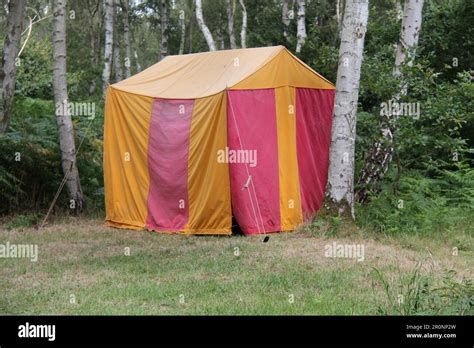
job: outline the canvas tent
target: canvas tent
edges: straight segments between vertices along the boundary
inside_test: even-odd
[[[244,233],[251,234],[293,230],[309,216],[319,209],[322,202],[326,183],[333,107],[335,90],[332,84],[301,61],[282,46],[219,51],[168,57],[138,74],[108,87],[106,98],[104,141],[104,164],[106,215],[106,223],[113,227],[193,234],[230,234],[233,215]]]

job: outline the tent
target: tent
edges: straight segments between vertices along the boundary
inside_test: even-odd
[[[168,57],[147,69],[127,79],[108,87],[106,97],[104,135],[104,168],[106,215],[106,224],[113,227],[191,234],[230,234],[233,215],[244,234],[254,234],[293,230],[320,208],[324,195],[329,157],[330,138],[335,89],[331,83],[313,70],[282,46],[218,51]]]

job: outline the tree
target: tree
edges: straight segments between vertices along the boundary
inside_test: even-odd
[[[165,58],[168,54],[168,7],[167,0],[160,0],[160,55],[159,59],[161,60]]]
[[[115,7],[114,14],[114,36],[113,55],[114,77],[115,82],[121,81],[123,78],[123,74],[122,61],[120,57],[120,35],[120,31],[118,27],[118,20],[119,12],[118,14],[119,7],[117,3],[114,3],[114,9]]]
[[[241,38],[241,47],[243,48],[247,48],[247,38],[246,40],[247,34],[247,11],[244,2],[244,0],[239,0],[240,5],[242,9],[242,19]]]
[[[340,215],[349,212],[354,219],[354,192],[353,188],[354,178],[354,161],[357,111],[361,65],[363,57],[364,40],[367,27],[368,13],[368,0],[346,0],[339,53],[339,58],[336,87],[336,91],[331,139],[329,174],[328,173],[327,197],[330,205],[337,210]]]
[[[105,31],[104,54],[104,65],[102,77],[102,93],[105,97],[106,89],[110,81],[111,69],[112,58],[113,48],[113,36],[114,8],[114,4],[115,0],[104,0],[104,10],[105,14],[104,21]]]
[[[293,13],[292,9],[290,12],[289,7],[289,0],[283,0],[282,3],[282,17],[283,31],[283,35],[287,42],[287,43],[291,43],[289,32],[289,27],[291,20],[293,17]]]
[[[230,41],[230,45],[231,49],[236,49],[237,47],[234,31],[234,9],[231,0],[226,0],[227,23],[229,39]]]
[[[410,66],[412,66],[415,55],[415,50],[418,43],[420,30],[421,30],[422,18],[422,12],[424,0],[405,0],[403,11],[403,15],[399,43],[398,41],[396,52],[394,75],[397,76],[402,77],[402,73],[400,69],[403,64]],[[402,82],[402,87],[401,94],[406,95],[406,86]]]
[[[182,55],[184,52],[185,41],[186,33],[185,13],[185,4],[184,0],[181,0],[181,8],[179,12],[179,25],[181,29],[180,43],[179,48],[179,55]]]
[[[125,78],[131,77],[131,46],[130,39],[129,16],[129,0],[122,0],[123,25],[124,29],[123,31],[125,50],[124,64],[125,68]]]
[[[56,119],[59,131],[59,139],[61,155],[61,166],[66,179],[66,185],[71,202],[71,206],[81,211],[83,207],[84,200],[77,166],[73,124],[69,112],[66,73],[66,59],[67,55],[66,48],[66,24],[65,20],[66,0],[54,0],[53,37],[53,77],[54,97],[56,108]]]
[[[305,4],[306,6],[305,0],[298,0],[297,25],[297,41],[296,52],[299,53],[301,52],[302,48],[305,43],[307,36],[306,32],[305,17]]]
[[[336,20],[338,25],[339,37],[342,24],[342,19],[343,13],[342,9],[344,8],[344,0],[337,0],[336,3]]]
[[[216,51],[216,45],[211,32],[205,23],[203,15],[202,6],[202,1],[200,0],[195,0],[196,10],[196,19],[199,27],[204,36],[210,51]]]
[[[10,0],[8,6],[9,10],[7,19],[6,34],[4,41],[0,75],[0,134],[5,133],[8,128],[11,112],[11,107],[14,95],[17,69],[17,60],[20,47],[21,36],[23,25],[23,16],[24,16],[26,0]]]
[[[374,194],[380,189],[376,186],[383,180],[393,158],[395,125],[397,115],[383,115],[382,116],[380,127],[380,139],[375,142],[369,151],[358,179],[356,197],[357,201],[364,202],[368,200],[370,185]],[[415,50],[418,42],[422,19],[423,0],[406,0],[404,4],[400,36],[396,51],[394,75],[401,80],[400,92],[392,98],[397,102],[401,97],[407,94],[407,89],[406,85],[403,81],[403,76],[401,68],[404,64],[412,66],[415,54]]]

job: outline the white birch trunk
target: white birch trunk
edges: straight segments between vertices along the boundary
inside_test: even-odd
[[[305,43],[307,36],[306,32],[305,17],[305,10],[306,0],[297,0],[298,5],[297,20],[297,40],[296,53],[300,53]]]
[[[210,51],[216,51],[216,45],[211,33],[204,20],[202,8],[202,1],[200,0],[195,0],[196,10],[196,19],[199,27],[204,36]]]
[[[20,47],[21,35],[23,27],[23,18],[26,4],[26,0],[11,0],[9,4],[9,10],[7,19],[6,32],[2,55],[3,62],[0,68],[0,134],[5,133],[8,128],[11,112],[11,106],[13,99],[15,88],[17,65],[17,58]]]
[[[61,164],[64,175],[67,176],[66,185],[70,201],[70,207],[81,211],[83,207],[83,196],[77,166],[73,124],[68,109],[68,98],[66,72],[66,24],[65,20],[66,4],[66,0],[54,0],[53,35],[53,79],[54,97],[56,108],[56,118],[59,131],[59,142],[61,154]]]
[[[161,60],[165,58],[168,54],[168,9],[167,0],[160,0],[160,51],[160,55],[159,59]]]
[[[335,101],[331,139],[330,160],[327,190],[327,196],[331,205],[338,210],[339,215],[349,212],[354,219],[354,193],[353,189],[354,179],[354,162],[357,110],[361,65],[363,57],[364,40],[367,27],[368,13],[368,0],[347,0],[344,14],[342,35],[339,53],[339,62],[338,66]]]
[[[233,6],[231,2],[231,0],[226,0],[227,23],[228,25],[228,32],[230,43],[230,48],[232,49],[236,49],[237,47],[234,31],[234,11]]]
[[[338,28],[340,28],[342,23],[341,6],[340,1],[341,3],[341,0],[337,0],[336,3],[336,19],[338,26]]]
[[[289,27],[292,17],[293,19],[293,14],[292,10],[290,13],[289,4],[289,0],[283,0],[282,3],[282,17],[283,31],[283,35],[287,42],[287,43],[291,43],[291,41],[289,33]]]
[[[368,200],[369,196],[369,188],[374,194],[379,191],[378,183],[383,180],[393,158],[394,148],[394,144],[393,140],[396,127],[396,115],[381,115],[380,134],[380,139],[375,142],[369,152],[365,161],[358,180],[357,186],[360,187],[356,194],[357,201],[364,202]],[[423,0],[405,0],[403,12],[400,36],[399,42],[397,46],[394,71],[394,75],[399,77],[401,80],[400,92],[392,98],[397,102],[400,97],[407,94],[407,87],[403,80],[401,69],[402,65],[406,64],[412,66],[416,47],[418,43],[419,35],[421,29],[422,17]]]
[[[136,48],[134,48],[134,56],[136,68],[136,73],[141,72],[142,69],[140,64],[139,61],[138,52]]]
[[[182,0],[181,3],[181,8],[179,12],[179,24],[181,29],[181,33],[179,51],[179,55],[182,55],[184,52],[185,41],[186,31],[186,26],[185,19],[186,21],[185,14],[185,4],[184,0]]]
[[[114,82],[120,82],[123,78],[123,72],[121,56],[120,51],[120,37],[118,29],[117,31],[118,9],[118,5],[116,2],[114,5],[114,35],[113,56],[114,78]]]
[[[243,48],[247,48],[247,39],[246,41],[247,33],[247,11],[244,2],[244,0],[239,0],[240,5],[242,10],[242,22],[241,35],[240,33],[241,39],[241,47]]]
[[[224,38],[220,30],[221,29],[217,29],[216,34],[216,41],[218,45],[219,50],[224,50],[225,48],[225,43]]]
[[[105,28],[104,59],[104,65],[102,77],[102,91],[104,97],[108,86],[110,81],[112,60],[113,46],[113,28],[114,6],[114,0],[104,0],[104,24]]]
[[[403,9],[403,13],[400,36],[396,51],[394,75],[399,76],[402,74],[400,70],[402,64],[407,64],[408,66],[412,66],[415,53],[415,49],[418,43],[419,35],[421,29],[422,19],[422,12],[424,0],[405,0]],[[406,90],[402,90],[402,94],[406,94]]]
[[[123,21],[124,31],[123,31],[125,50],[124,64],[125,70],[125,78],[129,78],[131,75],[131,46],[130,39],[129,16],[129,5],[128,0],[123,0]]]

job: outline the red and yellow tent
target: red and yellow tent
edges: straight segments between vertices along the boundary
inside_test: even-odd
[[[335,90],[333,85],[281,46],[219,51],[168,57],[140,73],[108,87],[106,99],[104,141],[104,162],[106,217],[107,224],[114,227],[194,234],[230,234],[233,215],[245,234],[251,234],[293,230],[306,218],[319,209],[323,199],[327,176],[332,116]]]

